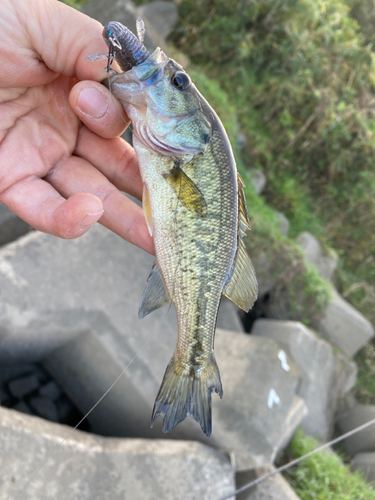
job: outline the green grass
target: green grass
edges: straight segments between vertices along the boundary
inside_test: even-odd
[[[291,485],[301,500],[375,500],[375,491],[369,483],[366,483],[362,476],[357,472],[351,472],[348,466],[344,465],[336,455],[324,450],[304,460],[295,467],[287,471],[284,475]],[[290,445],[291,458],[294,459],[300,457],[313,450],[317,447],[318,443],[315,439],[305,436],[301,430],[298,430]]]

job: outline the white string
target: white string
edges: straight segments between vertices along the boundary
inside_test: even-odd
[[[302,456],[255,480],[244,485],[232,493],[224,497],[222,497],[218,500],[226,500],[233,499],[239,494],[246,491],[251,488],[258,485],[268,479],[279,473],[285,471],[309,457],[314,455],[327,448],[369,427],[375,423],[375,418],[342,435],[335,439],[318,447],[314,450]]]
[[[92,412],[100,403],[124,375],[130,366],[137,357],[148,343],[149,338],[139,349],[133,357],[128,363],[120,374],[116,379],[100,398],[84,416],[76,425],[74,428],[75,431],[81,424]],[[68,438],[62,439],[57,448],[54,452],[48,455],[48,456],[41,466],[33,472],[25,485],[24,485],[15,498],[16,500],[21,499],[24,494],[24,492],[30,485],[35,478],[44,467],[47,463],[47,461],[57,453]]]

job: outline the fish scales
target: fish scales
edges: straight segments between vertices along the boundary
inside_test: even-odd
[[[211,435],[211,393],[216,392],[222,397],[222,386],[213,348],[217,315],[222,295],[226,295],[246,311],[251,307],[257,296],[257,285],[253,268],[242,241],[243,233],[249,226],[243,193],[230,144],[221,122],[211,107],[194,86],[181,66],[166,56],[159,48],[142,62],[135,64],[131,70],[111,76],[105,83],[121,101],[133,124],[133,144],[136,151],[144,187],[143,202],[147,224],[155,242],[156,259],[141,300],[139,318],[168,303],[173,303],[176,308],[178,324],[178,340],[174,354],[167,368],[156,399],[152,419],[152,426],[158,414],[164,417],[163,431],[168,432],[189,415],[197,420],[206,434]],[[126,27],[126,40],[121,38],[119,23],[109,24],[103,34],[112,55],[117,61],[127,49],[124,45],[130,37]],[[121,45],[121,52],[116,52],[117,45]],[[138,46],[133,40],[129,47]],[[127,61],[131,60],[131,55],[127,54]],[[110,31],[112,40],[107,39]]]

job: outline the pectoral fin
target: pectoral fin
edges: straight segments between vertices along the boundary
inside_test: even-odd
[[[202,193],[192,180],[187,176],[179,166],[175,165],[170,173],[162,175],[173,189],[179,199],[186,209],[201,217],[205,217],[207,206]]]
[[[239,238],[237,254],[235,260],[233,273],[228,283],[222,293],[242,309],[247,312],[248,312],[256,300],[258,293],[258,286],[253,265],[241,238]]]
[[[142,202],[144,214],[148,229],[151,236],[153,236],[153,224],[151,207],[151,203],[150,199],[149,192],[146,185],[144,183],[143,190]]]
[[[151,272],[147,280],[145,289],[140,302],[139,311],[138,315],[139,319],[143,319],[146,315],[163,306],[171,302],[170,300],[162,278],[158,269],[156,262],[154,262]]]

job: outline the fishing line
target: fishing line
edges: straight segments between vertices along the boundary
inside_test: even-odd
[[[263,476],[244,485],[230,494],[220,498],[219,500],[228,500],[234,498],[239,494],[244,492],[253,487],[258,485],[268,479],[298,464],[302,461],[318,453],[323,450],[328,448],[333,445],[338,443],[347,438],[352,436],[361,431],[375,424],[375,418],[342,435],[335,439],[320,446],[308,453],[286,464]]]
[[[149,343],[150,339],[148,338],[145,343],[141,346],[133,357],[128,363],[120,374],[94,405],[92,407],[76,425],[72,430],[76,430],[81,424],[92,412],[100,403],[113,388],[124,375],[130,366],[142,351],[147,344]],[[14,500],[20,499],[26,489],[28,488],[35,478],[46,465],[49,459],[55,455],[59,451],[61,446],[65,443],[68,438],[64,438],[61,442],[58,443],[58,448],[48,456],[41,466],[33,472],[31,476],[27,482],[22,488],[16,496]]]

